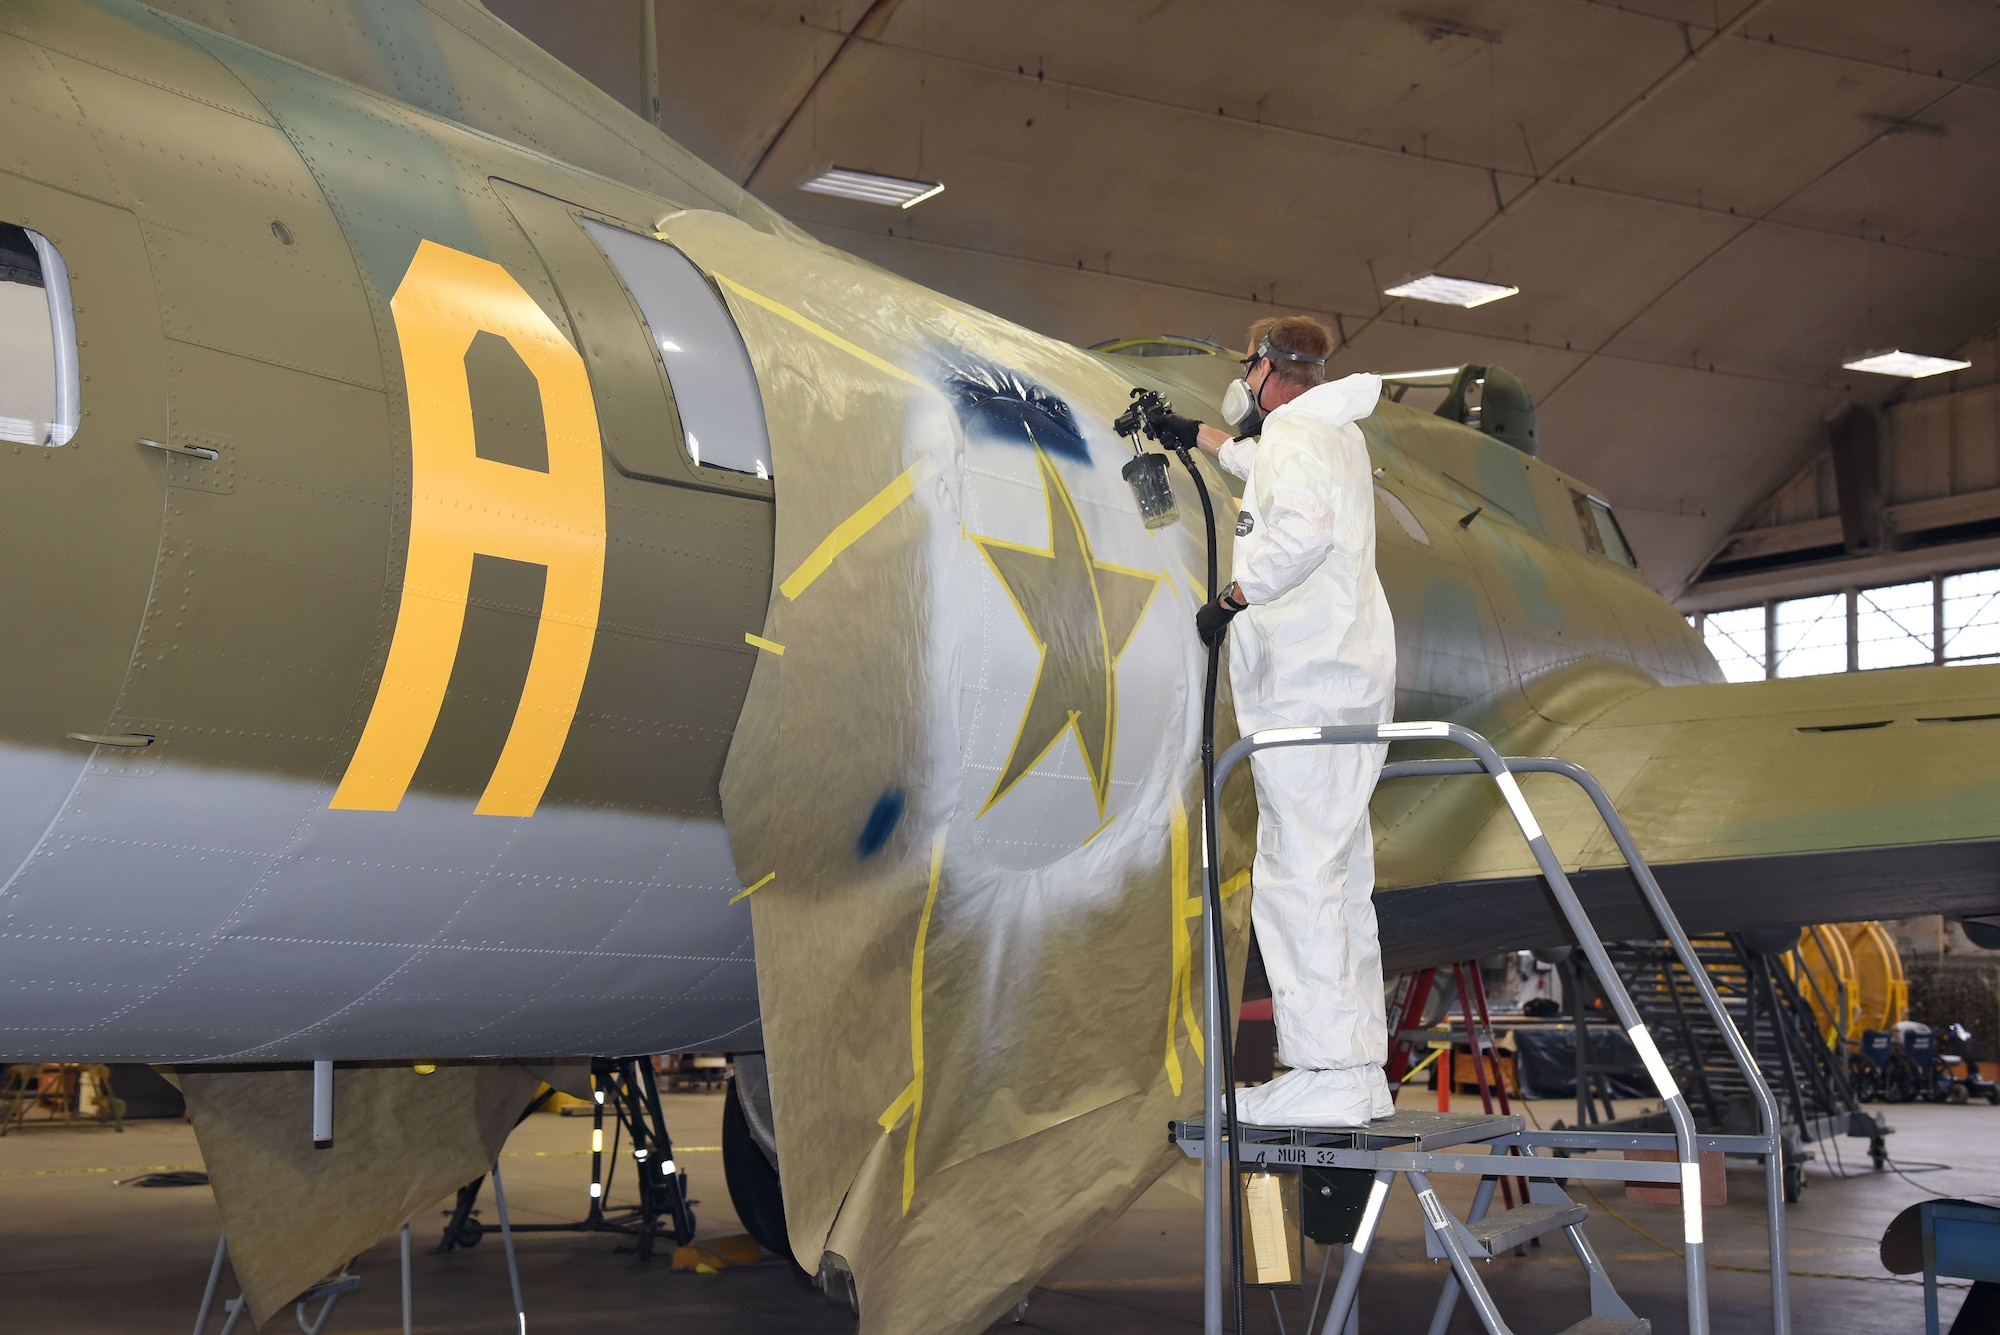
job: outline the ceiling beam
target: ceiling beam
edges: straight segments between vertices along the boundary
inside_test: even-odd
[[[804,94],[799,98],[763,147],[741,183],[747,190],[802,111],[812,100],[824,80],[857,37],[865,39],[881,32],[903,0],[874,0],[852,29],[840,34],[840,41],[831,55],[818,69]]]
[[[1595,357],[1603,355],[1608,346],[1652,309],[1749,232],[1764,217],[1789,203],[1897,131],[1891,127],[1880,127],[1867,140],[1808,178],[1768,207],[1763,214],[1750,218],[1647,300],[1539,398],[1544,404],[1563,388]],[[1955,92],[1955,87],[1940,91],[1907,119],[1913,119],[1931,110]],[[2000,68],[2000,61],[1994,61],[1972,76],[1977,78]]]
[[[1561,157],[1474,228],[1433,263],[1432,271],[1440,270],[1481,239],[1564,172],[1573,169],[1580,158],[1632,119],[1640,110],[1694,68],[1723,41],[1741,28],[1757,13],[1769,5],[1772,0],[1752,0],[1736,16],[1698,44],[1693,44],[1682,58],[1570,148]],[[1392,302],[1362,324],[1347,340],[1350,345],[1376,325],[1396,303]]]
[[[1220,122],[1247,130],[1308,141],[1375,155],[1419,161],[1495,179],[1493,188],[1504,198],[1496,202],[1502,211],[1512,208],[1530,184],[1721,218],[1749,219],[1755,226],[1855,242],[1887,250],[1966,262],[2000,265],[2000,253],[1978,254],[1890,239],[1886,235],[1769,217],[1737,214],[1732,208],[1581,181],[1574,176],[1530,175],[1511,168],[1421,151],[1413,155],[1406,147],[1229,113],[1220,107],[1212,114],[1185,103],[1034,73],[1023,75],[1018,69],[958,55],[936,52],[881,36],[817,27],[818,31],[855,43],[935,62],[1044,85],[1065,93],[1084,95],[1144,108]],[[1503,187],[1514,188],[1521,183],[1513,200],[1505,199]],[[1959,81],[1952,88],[1986,86]],[[770,154],[768,145],[758,165]]]
[[[1771,49],[1786,50],[1847,64],[1924,79],[1950,82],[1956,87],[1969,87],[2000,94],[2000,88],[1953,79],[1941,70],[1924,70],[1905,63],[1900,64],[1777,38],[1776,33],[1767,33],[1762,40],[1745,30],[1743,40]],[[1692,25],[1670,16],[1632,8],[1618,0],[1570,0],[1575,4],[1612,12],[1627,18],[1689,30]]]

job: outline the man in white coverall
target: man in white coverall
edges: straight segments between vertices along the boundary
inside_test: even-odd
[[[1226,396],[1223,410],[1241,434],[1233,439],[1203,424],[1196,443],[1246,483],[1233,546],[1232,581],[1198,616],[1198,632],[1212,645],[1236,622],[1229,659],[1237,719],[1243,734],[1274,727],[1388,722],[1392,717],[1395,655],[1391,614],[1376,572],[1372,468],[1357,422],[1373,413],[1380,395],[1380,377],[1363,373],[1322,384],[1332,337],[1315,320],[1293,317],[1253,325],[1245,376]],[[1373,891],[1374,865],[1368,803],[1384,762],[1385,746],[1279,748],[1252,756],[1259,812],[1258,847],[1252,878],[1254,927],[1269,979],[1283,1076],[1238,1095],[1238,1117],[1252,1125],[1346,1127],[1393,1113],[1382,1067],[1387,1057],[1384,991]]]

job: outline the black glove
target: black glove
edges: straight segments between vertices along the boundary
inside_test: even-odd
[[[1215,649],[1226,637],[1229,623],[1245,606],[1230,599],[1227,588],[1217,598],[1199,609],[1196,618],[1197,634],[1204,646]]]
[[[1192,450],[1197,447],[1200,422],[1173,412],[1163,401],[1156,400],[1146,406],[1145,415],[1147,423],[1154,438],[1182,449]]]

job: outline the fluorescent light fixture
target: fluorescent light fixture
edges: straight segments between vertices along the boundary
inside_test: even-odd
[[[1968,361],[1906,352],[1894,349],[1871,354],[1842,364],[1844,369],[1909,378],[1922,378],[1952,371],[1966,369],[1972,364]]]
[[[848,169],[836,166],[802,184],[799,188],[805,191],[907,209],[942,192],[945,186],[940,182],[922,181]]]
[[[1429,273],[1384,290],[1386,295],[1455,306],[1469,309],[1517,294],[1519,287]]]
[[[1422,387],[1427,386],[1448,386],[1456,376],[1460,368],[1456,366],[1451,366],[1396,373],[1385,373],[1380,377],[1387,383]]]

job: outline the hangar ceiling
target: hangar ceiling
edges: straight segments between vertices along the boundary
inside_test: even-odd
[[[1907,382],[1843,371],[1840,362],[1884,346],[1944,354],[1968,344],[2000,317],[2000,9],[1988,0],[1419,0],[1334,6],[1186,0],[986,0],[801,0],[715,4],[657,0],[663,125],[670,134],[829,243],[1050,334],[1085,344],[1121,334],[1176,332],[1239,345],[1248,322],[1275,309],[1315,312],[1343,334],[1335,372],[1494,361],[1522,375],[1541,401],[1543,454],[1612,498],[1654,584],[1676,594],[1741,521],[1825,447],[1829,414],[1903,394]],[[638,0],[488,0],[489,9],[631,107],[640,101]],[[946,183],[944,193],[907,212],[800,192],[798,184],[833,164]],[[1381,288],[1431,270],[1519,285],[1520,295],[1472,311],[1383,298]]]

